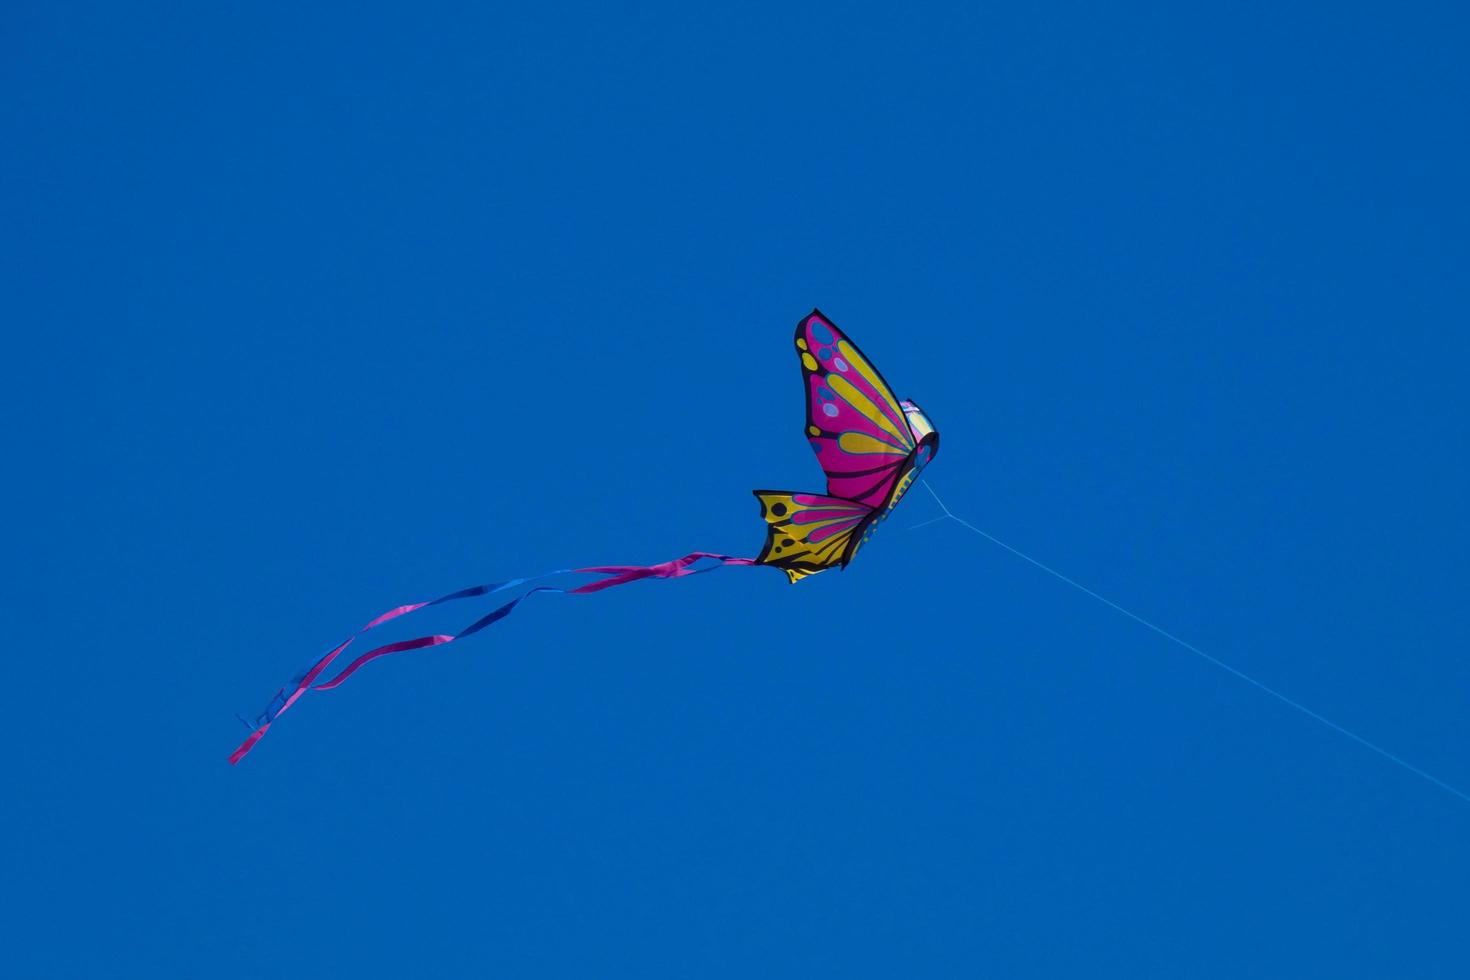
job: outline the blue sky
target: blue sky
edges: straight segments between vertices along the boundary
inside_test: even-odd
[[[1460,5],[968,5],[895,8],[488,5],[20,5],[2,28],[0,197],[9,531],[4,945],[17,976],[552,976],[1463,977],[1470,965],[1464,934],[1470,808],[951,523],[906,530],[939,511],[915,494],[850,569],[788,587],[778,573],[739,570],[572,600],[541,596],[474,642],[372,665],[341,691],[303,701],[240,768],[224,764],[246,713],[355,624],[393,604],[569,564],[663,561],[695,548],[753,554],[763,535],[751,487],[821,488],[802,430],[790,330],[814,304],[832,316],[944,433],[931,483],[964,518],[1451,783],[1470,786],[1467,470],[1466,15]],[[486,606],[426,612],[386,638],[461,627]]]

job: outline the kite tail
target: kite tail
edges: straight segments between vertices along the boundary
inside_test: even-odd
[[[681,558],[649,566],[602,566],[573,569],[561,569],[535,576],[470,587],[432,600],[395,607],[373,619],[324,655],[310,667],[296,675],[290,683],[278,691],[264,711],[257,715],[250,734],[229,756],[229,763],[235,765],[263,738],[273,722],[309,690],[324,691],[335,689],[369,661],[391,654],[441,645],[469,637],[509,615],[520,603],[533,594],[544,592],[571,595],[585,595],[643,579],[670,579],[712,571],[729,566],[755,566],[755,560],[705,552],[694,552]],[[341,653],[361,635],[387,622],[420,609],[452,601],[496,593],[538,580],[569,573],[603,574],[602,579],[573,588],[536,586],[485,615],[453,635],[436,634],[390,643],[363,653],[331,679],[321,684],[315,683]],[[705,558],[717,564],[699,568],[693,567]]]

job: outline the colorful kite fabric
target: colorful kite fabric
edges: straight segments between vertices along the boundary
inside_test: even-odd
[[[755,559],[700,552],[650,566],[601,566],[556,570],[542,575],[471,587],[431,600],[396,607],[376,617],[293,678],[251,722],[241,719],[252,732],[228,758],[235,765],[262,739],[275,720],[307,692],[334,690],[367,662],[389,654],[437,646],[468,637],[508,616],[521,601],[536,593],[585,595],[643,579],[672,579],[729,567],[767,565],[781,569],[792,582],[833,567],[846,567],[938,452],[938,433],[926,415],[912,401],[900,401],[878,371],[849,338],[816,309],[797,325],[795,344],[801,365],[807,436],[827,477],[827,494],[756,490],[767,525],[767,540]],[[389,643],[362,654],[325,683],[316,683],[331,665],[360,635],[399,617],[430,606],[502,592],[546,578],[571,573],[598,575],[602,578],[570,589],[537,584],[453,635],[436,634]]]
[[[817,310],[798,324],[795,342],[801,365],[807,436],[828,479],[826,495],[780,491],[755,491],[768,525],[767,540],[756,562],[782,568],[792,582],[834,566],[846,566],[894,508],[938,450],[938,432],[914,402],[897,400],[887,382],[860,350]]]

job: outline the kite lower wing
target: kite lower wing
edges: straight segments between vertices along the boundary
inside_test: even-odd
[[[761,503],[763,516],[768,524],[766,541],[755,562],[781,568],[793,583],[806,576],[834,567],[845,565],[855,551],[864,530],[876,511],[863,504],[842,498],[798,492],[756,490],[755,494]]]

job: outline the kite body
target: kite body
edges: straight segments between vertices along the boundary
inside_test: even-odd
[[[534,594],[587,595],[635,581],[678,578],[726,567],[772,566],[781,569],[792,582],[833,567],[845,567],[893,510],[938,451],[938,431],[914,402],[898,400],[887,382],[860,350],[817,310],[799,322],[795,338],[806,405],[806,435],[828,480],[826,494],[756,490],[768,531],[765,543],[756,559],[696,551],[678,559],[647,566],[602,566],[568,569],[467,588],[434,599],[395,607],[370,621],[281,688],[264,711],[245,723],[251,733],[228,758],[236,764],[262,739],[276,719],[307,693],[335,690],[366,663],[386,655],[439,646],[466,638],[507,617],[522,601]],[[574,573],[601,577],[573,588],[536,584],[454,634],[435,634],[386,644],[363,653],[329,680],[318,683],[338,656],[361,635],[399,617],[430,606],[519,589],[534,581]]]
[[[938,432],[916,403],[899,400],[878,371],[859,349],[817,310],[798,323],[795,339],[806,406],[806,434],[827,477],[827,494],[756,490],[767,525],[767,539],[755,562],[782,568],[792,582],[832,567],[845,567],[891,512],[938,451]]]

